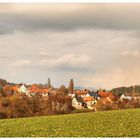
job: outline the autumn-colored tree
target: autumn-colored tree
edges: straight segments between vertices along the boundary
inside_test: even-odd
[[[44,104],[44,100],[42,96],[43,95],[37,94],[36,94],[30,98],[30,101],[33,113],[35,114],[33,115],[41,115],[44,110],[43,111],[44,107],[43,108]]]
[[[12,87],[10,85],[6,84],[7,85],[3,86],[2,91],[4,96],[12,95],[13,93]]]
[[[7,109],[10,105],[10,102],[8,98],[6,97],[1,97],[0,100],[0,118],[8,118],[8,114],[7,111],[8,113]]]
[[[13,86],[10,85],[12,84],[7,84],[2,86],[1,85],[0,93],[1,91],[2,95],[0,98],[0,118],[15,118],[19,117],[38,116],[52,114],[54,114],[67,113],[71,111],[72,107],[72,102],[70,97],[68,96],[67,95],[68,91],[64,85],[61,86],[55,94],[51,93],[47,97],[43,97],[38,90],[37,85],[35,85],[29,86],[29,90],[33,92],[37,90],[36,94],[29,97],[24,94],[13,94],[14,90]],[[44,85],[40,85],[40,87],[44,88]]]
[[[3,86],[5,86],[7,83],[7,81],[3,79],[0,79],[0,97],[5,96],[3,92],[3,88],[2,90]]]
[[[71,111],[73,109],[72,104],[72,98],[68,96],[65,97],[65,98],[67,105],[67,111]]]
[[[65,96],[68,92],[68,91],[64,85],[60,86],[60,88],[58,90],[58,92],[64,94]]]
[[[18,117],[26,117],[31,116],[33,115],[32,110],[30,105],[30,101],[28,97],[23,95],[14,95],[10,97],[10,100],[11,106],[9,106],[10,110],[11,110],[11,114],[10,114],[11,116],[9,117],[15,117],[13,118]]]
[[[3,79],[0,79],[0,85],[3,86],[7,84],[7,81]]]
[[[4,96],[3,95],[3,90],[1,84],[0,86],[0,97]]]
[[[6,116],[7,118],[11,118],[24,117],[33,116],[32,109],[31,107],[29,98],[26,96],[19,95],[17,94],[18,95],[9,96],[0,98],[0,114],[2,114]]]

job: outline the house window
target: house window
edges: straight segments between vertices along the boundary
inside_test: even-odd
[[[85,103],[82,103],[82,106],[85,106]]]

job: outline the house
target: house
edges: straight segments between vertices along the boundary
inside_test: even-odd
[[[39,93],[44,97],[47,97],[49,94],[49,89],[43,88],[45,89],[39,89]]]
[[[94,107],[93,106],[97,104],[97,100],[94,98],[90,96],[88,97],[83,97],[84,102],[85,102],[88,109],[94,109]]]
[[[33,95],[39,92],[39,89],[37,85],[36,84],[32,84],[28,89],[31,94]]]
[[[85,106],[85,104],[81,96],[75,95],[75,96],[72,100],[72,106],[76,108],[77,109],[83,109]]]
[[[38,85],[34,84],[32,85],[28,88],[28,90],[31,96],[32,95],[33,96],[37,94],[38,95],[45,97],[47,97],[51,94],[49,93],[52,93],[52,90],[47,88],[40,88]]]
[[[90,94],[88,93],[84,96],[89,97],[90,97]]]
[[[76,90],[75,93],[77,95],[82,95],[80,96],[85,95],[85,97],[87,93],[88,95],[88,91],[86,90]]]
[[[99,91],[98,93],[101,98],[103,98],[107,97],[110,93],[111,92],[103,91]]]
[[[131,101],[132,100],[132,96],[127,96],[129,95],[122,94],[120,97],[120,99],[121,101],[126,100]]]
[[[86,90],[77,90],[76,89],[75,94],[81,96],[82,98],[85,97],[89,97],[90,96],[88,92],[88,90],[84,89]]]
[[[12,86],[13,95],[14,94],[19,93],[18,88],[19,90],[19,86],[17,85],[16,85]]]
[[[99,93],[101,97],[98,101],[97,104],[100,103],[104,104],[102,105],[107,105],[112,104],[112,105],[116,102],[118,98],[114,95],[113,96],[112,92],[99,92]]]
[[[136,93],[132,95],[132,100],[136,101],[140,101],[140,97],[138,93]]]
[[[21,93],[25,93],[26,95],[27,91],[27,87],[26,89],[25,85],[21,85],[18,89],[18,92]]]
[[[29,91],[25,86],[26,85],[22,85],[18,88],[18,92],[21,94],[24,94],[28,96],[29,98],[31,95]]]
[[[74,98],[75,96],[75,94],[73,93],[69,93],[68,96],[71,96],[69,97]]]
[[[100,98],[100,95],[97,93],[89,93],[89,95],[97,100],[101,99]]]

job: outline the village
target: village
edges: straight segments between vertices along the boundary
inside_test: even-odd
[[[81,109],[86,108],[97,111],[96,107],[100,101],[101,103],[102,101],[103,105],[109,105],[113,106],[118,100],[123,103],[128,104],[126,103],[131,103],[133,101],[138,102],[139,105],[140,103],[140,97],[138,93],[133,93],[132,95],[128,94],[121,94],[123,95],[116,97],[118,96],[113,95],[113,93],[109,91],[101,90],[101,89],[97,91],[91,91],[87,89],[75,89],[77,90],[73,90],[67,94],[70,96],[72,100],[72,106],[77,109]],[[19,88],[15,86],[13,86],[14,93],[20,92],[18,93],[22,94],[26,94],[29,97],[36,95],[34,94],[39,94],[43,96],[44,98],[49,96],[51,94],[57,94],[57,90],[49,88],[40,88],[33,84],[28,88],[25,87],[25,85],[21,85]]]
[[[140,107],[140,94],[135,92],[135,86],[131,88],[131,91],[122,93],[124,92],[119,91],[119,94],[116,94],[113,90],[111,91],[107,91],[104,89],[91,90],[85,89],[75,89],[74,86],[74,80],[72,79],[70,80],[69,87],[67,88],[63,85],[59,88],[54,88],[51,84],[49,77],[48,79],[48,84],[44,86],[45,85],[31,84],[33,85],[19,84],[12,84],[8,83],[3,86],[1,86],[1,91],[3,90],[8,96],[17,95],[23,95],[29,97],[27,98],[31,98],[37,95],[41,98],[45,99],[44,100],[49,98],[50,97],[54,97],[59,94],[60,95],[69,97],[72,107],[73,108],[78,110],[86,108],[90,110],[96,111],[105,110],[123,109],[128,108],[136,108]],[[53,103],[52,101],[52,105],[53,107]]]

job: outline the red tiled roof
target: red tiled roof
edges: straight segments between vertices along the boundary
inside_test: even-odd
[[[107,98],[103,98],[101,99],[104,104],[109,104],[113,101],[112,100],[111,101],[109,97],[109,99]]]
[[[79,90],[75,91],[75,94],[80,95],[84,95],[88,93],[87,91],[82,90]]]
[[[117,97],[112,94],[111,92],[107,92],[106,94],[102,95],[102,99],[101,97],[102,102],[106,104],[111,103],[112,103],[112,102],[117,100]]]
[[[102,97],[104,98],[108,96],[111,92],[106,92],[100,91],[98,94]]]
[[[18,91],[19,86],[12,86],[12,90],[14,91]]]
[[[31,87],[29,87],[28,91],[29,89],[29,92],[36,93],[48,93],[49,89],[45,88],[39,88],[36,84],[32,84],[34,85],[31,85]]]
[[[87,102],[93,101],[93,97],[83,97],[83,99],[86,103]]]

